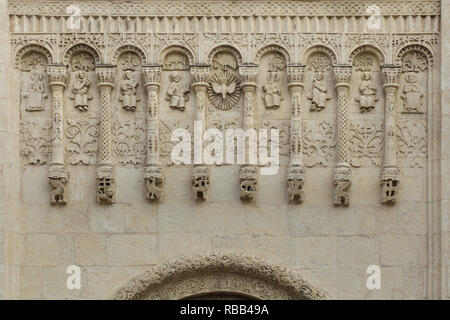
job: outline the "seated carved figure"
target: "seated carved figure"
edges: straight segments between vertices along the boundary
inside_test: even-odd
[[[169,80],[170,78],[170,84],[167,91],[167,96],[166,98],[169,102],[169,106],[173,108],[180,109],[178,110],[184,111],[185,107],[185,103],[188,99],[188,96],[184,96],[191,90],[189,88],[184,86],[181,82],[181,76],[177,73],[170,75]]]
[[[124,73],[124,78],[121,83],[121,89],[122,95],[120,99],[122,102],[123,107],[125,110],[129,110],[133,111],[137,108],[136,107],[138,99],[136,97],[136,90],[138,82],[137,81],[134,77],[132,72],[128,70]]]
[[[362,79],[361,83],[359,87],[360,97],[355,99],[360,102],[360,108],[362,112],[366,112],[371,110],[375,108],[375,104],[378,100],[376,97],[377,88],[371,78],[371,74],[367,72],[362,74]]]
[[[80,70],[75,72],[75,78],[72,91],[72,94],[70,98],[74,100],[74,107],[82,111],[88,111],[88,100],[93,98],[88,96],[88,90],[90,85],[90,81],[88,79],[87,74],[84,70]]]
[[[42,80],[43,80],[43,73],[36,70],[30,71],[30,79],[24,83],[23,92],[22,96],[23,96],[25,104],[26,111],[37,111],[44,110],[44,101],[48,96],[45,90],[44,84]]]
[[[268,83],[267,84],[263,86],[265,104],[268,109],[272,108],[276,109],[280,107],[281,101],[282,100],[281,95],[281,91],[278,84],[277,83],[278,79],[278,75],[276,71],[269,71],[268,79]]]
[[[313,82],[312,90],[312,94],[309,98],[312,102],[310,110],[313,111],[320,111],[324,109],[327,103],[330,98],[327,94],[328,90],[324,82],[324,75],[321,71],[315,74],[315,76]]]

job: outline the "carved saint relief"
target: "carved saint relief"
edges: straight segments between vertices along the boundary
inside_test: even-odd
[[[361,112],[366,112],[370,111],[375,108],[375,103],[379,100],[376,98],[377,88],[376,84],[372,81],[372,75],[368,72],[364,72],[361,77],[361,82],[359,86],[359,90],[360,96],[354,99],[360,103]]]
[[[74,72],[74,81],[72,91],[70,98],[74,100],[74,107],[79,110],[84,112],[88,110],[88,100],[92,100],[92,97],[88,95],[89,85],[90,87],[90,81],[88,80],[88,76],[86,72],[82,70],[79,70]]]
[[[212,62],[210,80],[210,85],[207,90],[210,101],[213,106],[220,110],[229,110],[235,106],[240,97],[239,79],[237,61],[230,53],[219,53],[213,58]]]
[[[137,102],[141,99],[136,98],[136,94],[138,83],[135,74],[130,70],[126,70],[123,75],[123,78],[120,84],[121,95],[119,99],[122,103],[124,109],[130,111],[136,111]]]
[[[71,66],[73,74],[73,80],[69,98],[74,100],[74,107],[80,111],[84,112],[88,111],[88,101],[92,99],[88,92],[90,87],[89,72],[93,71],[95,66],[94,58],[90,54],[86,52],[80,52],[73,55],[71,59]]]
[[[178,73],[171,73],[169,77],[170,84],[167,90],[166,100],[169,101],[169,106],[172,108],[177,109],[181,111],[185,111],[185,103],[189,98],[187,94],[190,92],[190,88],[183,83],[181,75]]]
[[[309,59],[308,63],[308,69],[314,72],[312,84],[308,97],[311,102],[310,111],[320,111],[324,109],[328,103],[331,98],[328,92],[326,81],[326,77],[327,71],[331,69],[331,64],[330,60],[325,54],[320,53],[314,55]]]
[[[423,103],[424,95],[423,90],[418,83],[418,75],[414,72],[409,72],[404,76],[405,83],[402,88],[400,97],[403,102],[403,113],[423,113]]]
[[[48,97],[45,86],[43,81],[44,77],[44,72],[37,70],[32,70],[29,74],[29,79],[23,83],[23,88],[22,92],[23,102],[25,106],[25,110],[30,111],[41,111],[45,109],[45,101]]]
[[[425,92],[424,88],[426,81],[423,81],[427,72],[427,61],[425,56],[419,52],[410,52],[403,57],[402,74],[403,72],[402,83],[400,89],[400,96],[403,106],[402,113],[406,113],[419,114],[424,112],[424,102]]]
[[[278,71],[284,69],[285,65],[284,60],[279,54],[275,54],[269,63],[267,74],[267,83],[263,86],[264,98],[263,98],[265,103],[266,109],[278,109],[280,106],[283,99],[279,82],[279,76]]]
[[[357,55],[354,61],[354,71],[356,71],[357,77],[359,81],[358,92],[358,96],[355,97],[355,101],[359,102],[360,107],[360,111],[363,113],[371,111],[371,110],[375,109],[376,102],[380,99],[376,96],[377,92],[377,85],[375,81],[375,73],[379,68],[379,64],[378,59],[368,52]]]

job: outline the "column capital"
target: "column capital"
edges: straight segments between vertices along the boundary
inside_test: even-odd
[[[97,87],[107,86],[111,87],[115,86],[113,84],[114,80],[113,80],[115,72],[115,66],[113,65],[96,65],[95,70],[98,78],[98,82]]]
[[[399,76],[401,72],[401,66],[395,65],[385,65],[381,67],[381,68],[383,75],[383,85],[385,88],[388,87],[398,87],[399,80]]]
[[[48,65],[47,68],[47,73],[49,81],[49,85],[52,87],[53,86],[60,86],[65,87],[65,86],[67,79],[67,66],[63,65]]]
[[[291,87],[303,87],[304,83],[305,65],[287,65],[286,70],[287,70],[288,82],[288,86]]]
[[[335,86],[338,88],[339,87],[349,87],[350,85],[351,78],[352,72],[352,66],[350,65],[334,65],[333,67],[335,76],[336,78],[336,82]]]
[[[194,79],[193,87],[206,86],[204,87],[208,86],[209,75],[210,71],[210,65],[206,64],[202,65],[198,64],[194,65],[191,65],[190,70],[191,73]]]
[[[242,78],[242,81],[241,86],[244,90],[247,86],[252,88],[256,87],[256,79],[258,72],[258,65],[254,64],[247,64],[243,65],[239,65],[239,72]]]
[[[142,68],[144,80],[144,86],[149,89],[149,88],[154,87],[159,88],[161,80],[162,65],[146,65],[142,67]]]

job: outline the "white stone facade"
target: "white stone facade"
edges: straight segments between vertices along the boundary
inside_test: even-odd
[[[450,118],[445,103],[450,99],[449,4],[435,0],[415,1],[208,1],[0,1],[0,43],[0,100],[4,111],[0,117],[0,299],[38,299],[177,298],[217,291],[217,282],[229,285],[220,289],[260,298],[450,299],[450,197],[449,134]],[[279,169],[276,175],[263,175],[261,166],[250,164],[179,164],[173,162],[171,134],[176,128],[195,132],[194,120],[205,129],[279,129]],[[81,267],[81,290],[66,289],[67,266]],[[381,289],[368,290],[366,269],[373,264],[381,268]],[[155,272],[165,276],[155,280]],[[170,278],[167,287],[159,285]]]

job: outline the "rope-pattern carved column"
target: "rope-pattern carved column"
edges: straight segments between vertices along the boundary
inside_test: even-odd
[[[116,195],[115,172],[112,162],[112,143],[111,141],[112,131],[111,92],[114,87],[113,83],[113,79],[115,71],[115,67],[110,65],[99,65],[95,67],[98,79],[98,87],[100,92],[101,108],[100,139],[98,168],[96,173],[97,195],[97,202],[102,203],[114,203]]]
[[[288,85],[291,95],[291,112],[290,135],[290,164],[288,169],[287,180],[289,201],[296,203],[300,203],[303,202],[303,196],[304,192],[303,188],[305,171],[302,158],[302,148],[301,103],[301,98],[304,87],[304,78],[305,66],[301,65],[291,65],[287,67]]]
[[[52,92],[52,148],[51,163],[48,174],[49,182],[52,188],[50,196],[50,201],[53,205],[58,203],[63,204],[67,202],[66,193],[66,185],[68,181],[68,176],[65,168],[64,157],[64,115],[63,92],[64,91],[67,78],[67,68],[63,65],[49,65],[47,68],[47,72],[49,80],[49,84]]]
[[[150,66],[143,66],[143,73],[145,85],[148,94],[147,113],[147,158],[144,176],[146,195],[147,199],[152,200],[157,200],[161,198],[162,194],[162,188],[164,182],[160,162],[159,137],[159,94],[162,68],[158,65],[152,65]]]
[[[244,93],[243,102],[243,117],[242,122],[243,130],[248,131],[246,130],[254,129],[254,92],[256,88],[256,80],[258,69],[258,65],[243,65],[238,67],[242,78],[241,87]],[[257,195],[257,167],[253,164],[247,163],[240,168],[240,198],[243,200],[255,200]],[[251,148],[245,148],[248,150]]]
[[[334,66],[334,71],[336,79],[335,87],[338,95],[337,118],[337,133],[338,138],[337,145],[337,164],[335,169],[334,178],[335,189],[334,202],[335,205],[339,205],[348,206],[350,203],[350,194],[349,190],[352,179],[352,173],[349,158],[349,151],[348,134],[349,130],[348,119],[348,97],[352,70],[352,66]]]
[[[399,86],[398,82],[401,68],[398,66],[387,65],[382,67],[383,77],[384,82],[383,86],[385,94],[385,112],[384,135],[384,162],[381,180],[382,192],[381,202],[387,204],[393,204],[397,201],[400,179],[400,171],[397,165],[397,159],[396,154],[397,150],[396,135],[396,103],[397,91]]]
[[[195,121],[201,124],[202,132],[197,133],[203,137],[203,132],[206,126],[205,110],[206,106],[206,91],[208,87],[208,80],[210,69],[210,65],[195,65],[191,67],[191,73],[194,79],[192,86],[195,92],[196,98],[196,106]],[[194,163],[192,175],[192,186],[195,200],[206,200],[208,195],[209,187],[209,174],[208,167],[202,164],[196,164],[194,158]]]

